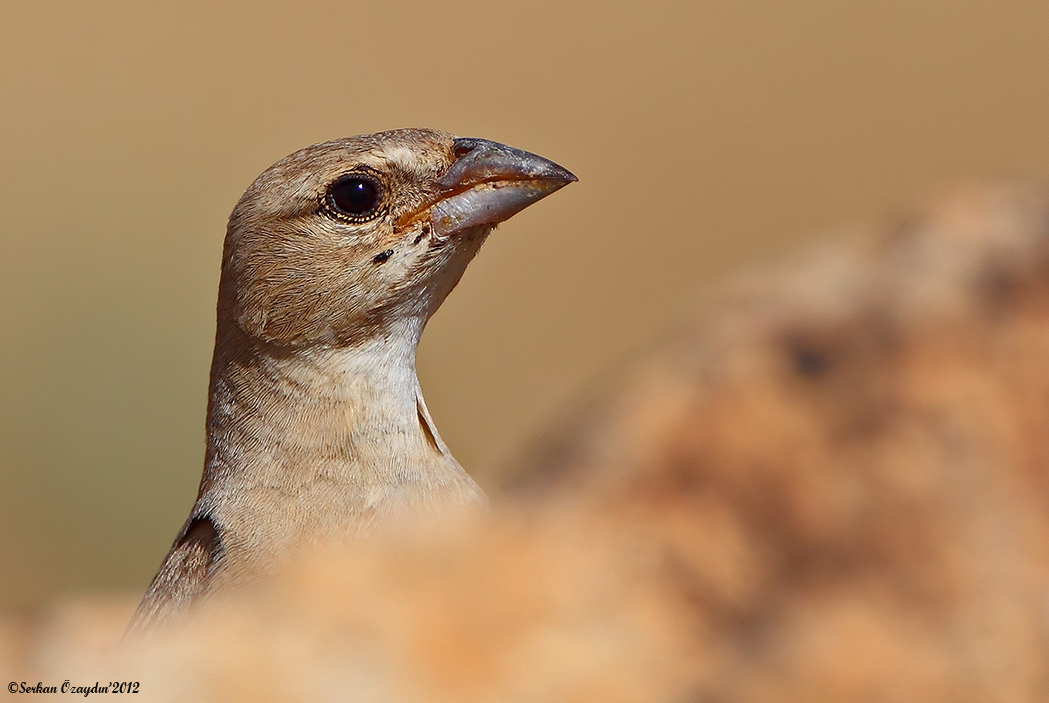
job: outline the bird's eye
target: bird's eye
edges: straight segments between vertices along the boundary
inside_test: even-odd
[[[326,205],[337,214],[356,221],[367,219],[377,212],[381,196],[381,189],[377,181],[370,177],[357,174],[348,174],[333,182],[328,189],[326,196]]]

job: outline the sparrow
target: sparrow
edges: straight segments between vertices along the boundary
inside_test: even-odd
[[[453,513],[487,505],[483,492],[454,458],[436,430],[421,393],[415,367],[416,348],[426,323],[452,290],[495,225],[577,179],[567,169],[537,155],[488,140],[457,137],[431,129],[403,129],[334,140],[300,149],[264,171],[245,192],[230,215],[224,245],[217,309],[217,332],[210,376],[205,464],[196,502],[133,617],[129,630],[148,629],[181,616],[196,602],[259,575],[271,572],[302,548],[332,538],[353,538],[399,517]]]

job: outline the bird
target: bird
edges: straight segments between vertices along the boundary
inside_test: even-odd
[[[450,293],[496,224],[577,179],[570,171],[538,155],[486,139],[457,137],[439,130],[411,128],[343,138],[302,148],[267,168],[246,190],[229,217],[223,249],[206,425],[207,443],[202,477],[194,505],[131,620],[128,632],[147,631],[184,617],[195,604],[274,570],[302,549],[330,538],[357,538],[400,518],[452,514],[486,507],[485,494],[452,455],[438,433],[424,401],[415,369],[416,349],[426,323]]]

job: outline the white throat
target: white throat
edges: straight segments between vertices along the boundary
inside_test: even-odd
[[[388,516],[447,506],[461,510],[464,504],[484,504],[483,494],[452,456],[437,433],[422,398],[415,368],[415,352],[422,326],[409,321],[401,328],[346,349],[317,347],[291,352],[254,345],[242,334],[219,340],[213,365],[208,418],[208,447],[205,470],[194,517],[208,516],[222,533],[224,550],[241,552],[252,560],[273,558],[274,554],[259,553],[260,543],[279,553],[299,542],[346,532],[355,533]]]

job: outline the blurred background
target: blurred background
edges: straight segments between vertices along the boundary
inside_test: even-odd
[[[418,365],[430,410],[453,453],[484,484],[582,388],[659,335],[708,284],[747,262],[773,258],[844,224],[890,214],[933,186],[977,175],[1049,176],[1048,4],[1025,0],[955,3],[851,2],[504,3],[179,2],[36,3],[7,0],[0,7],[0,248],[0,560],[0,611],[31,611],[57,593],[77,589],[144,589],[193,502],[203,459],[203,427],[219,261],[226,217],[244,188],[268,165],[300,146],[336,137],[404,126],[426,126],[498,140],[552,158],[578,174],[580,182],[501,226],[427,330]]]

